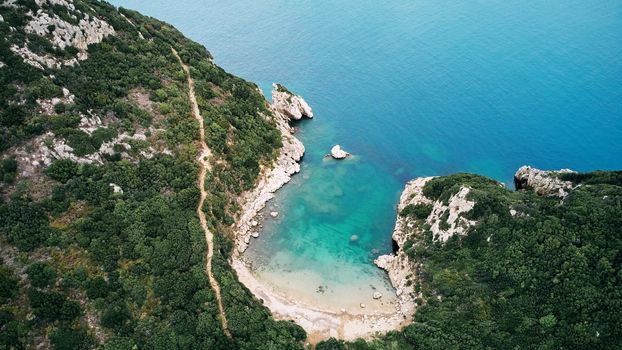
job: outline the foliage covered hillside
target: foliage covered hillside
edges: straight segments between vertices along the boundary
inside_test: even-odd
[[[226,262],[231,243],[223,237],[237,210],[232,198],[253,185],[261,166],[271,162],[281,144],[280,136],[255,85],[232,76],[213,64],[205,48],[187,39],[170,25],[98,1],[34,0],[0,1],[0,192],[0,349],[46,348],[63,349],[301,349],[304,331],[290,322],[276,322],[237,280]],[[207,135],[207,142],[214,153],[213,171],[205,183],[210,194],[204,207],[211,229],[219,233],[214,260],[214,272],[221,285],[233,340],[223,335],[214,297],[205,273],[206,245],[195,210],[199,195],[196,164],[198,127],[190,112],[186,76],[171,49],[175,48],[190,68]]]
[[[494,181],[479,176],[462,174],[436,178],[426,183],[423,192],[427,198],[445,201],[463,186],[471,188],[469,198],[477,203],[467,218],[478,222],[466,236],[454,236],[445,243],[434,241],[428,226],[422,221],[430,212],[430,208],[409,208],[402,213],[415,222],[410,240],[403,247],[411,259],[420,266],[420,271],[413,271],[422,279],[416,290],[421,292],[414,323],[406,327],[403,332],[394,332],[372,343],[356,342],[347,346],[351,349],[621,349],[622,342],[622,172],[595,172],[584,174],[569,173],[559,175],[563,180],[572,181],[577,187],[563,200],[556,196],[539,196],[530,191],[510,191]],[[319,345],[317,349],[343,349],[345,344],[332,340]]]
[[[214,65],[208,52],[167,24],[96,0],[0,0],[0,349],[304,349],[305,331],[290,321],[274,321],[267,310],[237,280],[227,261],[232,248],[229,229],[238,211],[233,198],[254,185],[261,168],[270,164],[281,146],[280,135],[256,86],[233,76]],[[464,236],[455,235],[446,242],[435,241],[425,220],[431,207],[410,207],[401,213],[414,223],[409,241],[402,247],[416,266],[418,305],[413,324],[372,341],[342,342],[332,339],[317,346],[323,349],[622,349],[622,172],[598,172],[586,174],[562,174],[562,179],[578,185],[566,198],[539,196],[529,191],[510,191],[483,177],[462,174],[436,178],[425,185],[424,194],[432,200],[446,201],[464,185],[471,189],[468,195],[477,205],[466,215],[476,223]],[[216,239],[213,272],[220,285],[231,338],[221,328],[216,300],[205,273],[206,243],[195,209],[198,202],[197,174],[198,126],[191,112],[187,77],[172,49],[189,65],[206,131],[207,142],[214,155],[205,186],[209,194],[203,209]]]

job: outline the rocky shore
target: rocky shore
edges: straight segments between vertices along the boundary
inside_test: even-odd
[[[243,210],[235,226],[236,238],[236,254],[244,252],[250,242],[251,237],[258,237],[258,222],[262,221],[258,215],[268,201],[274,197],[274,193],[284,185],[289,182],[292,176],[300,171],[300,161],[304,155],[305,149],[301,141],[294,136],[295,130],[290,124],[290,120],[297,120],[292,115],[307,113],[302,106],[298,106],[297,113],[293,111],[293,106],[286,101],[303,98],[277,90],[281,85],[274,84],[273,101],[270,107],[278,128],[282,136],[282,147],[273,168],[263,170],[255,188],[242,194],[238,202]],[[306,107],[311,110],[305,102]],[[312,114],[307,117],[312,118]]]

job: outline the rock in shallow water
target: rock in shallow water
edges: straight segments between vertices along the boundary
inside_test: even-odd
[[[350,155],[350,154],[342,149],[340,145],[335,145],[331,150],[331,156],[335,159],[344,159]]]

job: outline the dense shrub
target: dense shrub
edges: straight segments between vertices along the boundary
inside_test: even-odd
[[[28,266],[26,270],[32,286],[36,287],[43,288],[47,287],[54,283],[56,277],[56,273],[54,269],[50,266],[44,263],[36,262]]]

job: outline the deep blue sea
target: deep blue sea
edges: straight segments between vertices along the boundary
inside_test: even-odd
[[[504,0],[372,1],[297,1],[115,0],[111,3],[138,10],[173,24],[191,38],[205,45],[215,57],[215,62],[228,71],[259,84],[269,97],[270,84],[275,81],[302,95],[313,108],[317,118],[302,124],[300,136],[307,148],[302,170],[269,207],[281,212],[277,220],[268,219],[262,237],[253,242],[248,255],[257,262],[259,276],[287,293],[305,294],[314,303],[334,305],[370,295],[370,285],[381,290],[386,283],[385,275],[370,263],[376,255],[389,251],[397,198],[406,181],[417,176],[470,172],[489,176],[511,185],[512,175],[523,163],[546,169],[570,168],[581,171],[622,168],[622,2],[618,0],[560,0],[508,1]],[[340,162],[322,158],[337,142],[356,157]],[[318,285],[325,286],[328,292],[314,293]]]

